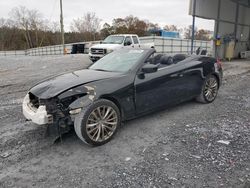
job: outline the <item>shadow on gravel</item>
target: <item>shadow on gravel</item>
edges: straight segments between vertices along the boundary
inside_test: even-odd
[[[125,127],[128,128],[131,126],[135,126],[133,125],[136,124],[136,126],[140,126],[136,123],[139,121],[147,121],[154,120],[154,119],[159,117],[160,116],[166,116],[170,113],[178,113],[178,111],[184,108],[186,109],[194,107],[196,105],[205,105],[200,103],[199,103],[194,100],[189,100],[191,101],[187,101],[180,104],[167,107],[165,107],[159,110],[151,112],[145,115],[143,115],[137,118],[123,122],[122,126],[121,126],[123,130]]]
[[[113,139],[114,140],[124,136],[129,132],[134,130],[135,128],[136,130],[135,126],[140,128],[143,129],[144,124],[139,122],[153,121],[158,118],[162,116],[167,116],[169,112],[170,113],[176,113],[183,108],[187,108],[186,109],[194,107],[196,105],[205,105],[194,101],[195,100],[191,100],[180,104],[175,106],[167,107],[161,109],[139,117],[134,119],[123,122],[119,128],[119,129]],[[54,142],[54,146],[58,146],[62,144],[74,144],[72,143],[79,144],[76,142],[79,142],[83,144],[81,145],[86,145],[90,147],[94,147],[89,145],[88,145],[81,141],[77,136],[74,130],[74,128],[73,128],[68,132],[63,134],[62,137],[58,137]]]
[[[62,144],[65,142],[72,142],[72,138],[73,140],[78,139],[76,134],[73,128],[69,131],[70,132],[65,133],[60,137],[57,138],[54,142],[55,145]]]

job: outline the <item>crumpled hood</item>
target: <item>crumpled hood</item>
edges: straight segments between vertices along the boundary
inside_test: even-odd
[[[83,69],[85,70],[81,70],[70,73],[64,74],[51,78],[48,79],[40,83],[39,83],[32,88],[31,88],[29,92],[30,92],[36,96],[41,99],[48,99],[57,96],[65,91],[66,91],[77,86],[83,85],[92,82],[101,80],[115,77],[121,75],[121,73],[111,72],[98,71],[87,69]]]
[[[123,47],[122,44],[97,44],[93,46],[90,48],[94,48],[109,49],[113,49],[111,50]]]

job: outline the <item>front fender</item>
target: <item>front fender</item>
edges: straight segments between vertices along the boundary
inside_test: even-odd
[[[85,91],[86,95],[85,95],[81,97],[80,97],[74,101],[69,105],[69,109],[71,110],[73,109],[82,108],[91,104],[96,98],[96,92],[94,87],[90,86],[83,86],[83,87]]]
[[[82,96],[84,97],[79,98],[70,104],[69,107],[70,110],[81,108],[83,108],[87,106],[88,106],[93,103],[94,99],[94,98],[89,95],[85,95],[87,96]]]

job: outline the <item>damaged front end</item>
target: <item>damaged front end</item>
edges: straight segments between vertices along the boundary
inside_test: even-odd
[[[49,139],[54,141],[61,137],[65,133],[69,132],[72,129],[75,115],[81,112],[81,108],[75,109],[69,109],[70,104],[79,98],[85,95],[81,89],[81,93],[77,93],[72,90],[70,90],[60,95],[49,99],[41,99],[30,92],[26,95],[23,101],[22,107],[24,115],[26,119],[31,121],[36,124],[41,125],[46,125],[47,127],[46,135],[45,136]]]
[[[96,75],[94,70],[85,69],[61,75],[47,79],[37,84],[30,89],[28,93],[24,98],[22,107],[23,109],[23,113],[26,119],[40,125],[47,125],[48,129],[48,135],[58,137],[67,132],[73,127],[74,121],[75,116],[88,104],[94,100],[96,94],[95,89],[92,85],[93,82],[101,80],[112,77],[115,73],[103,72]],[[91,83],[91,86],[88,85]]]

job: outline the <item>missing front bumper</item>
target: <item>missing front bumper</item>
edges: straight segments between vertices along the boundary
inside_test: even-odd
[[[24,98],[22,106],[23,114],[27,120],[30,120],[36,124],[41,125],[48,124],[52,124],[53,122],[53,116],[49,114],[47,114],[46,107],[44,106],[39,106],[39,108],[38,109],[34,109],[29,105],[30,101],[28,93]]]

